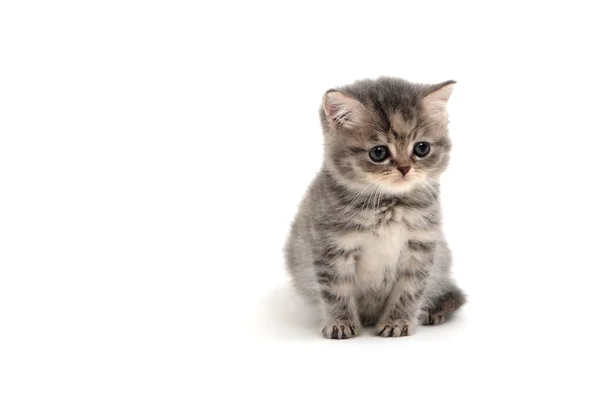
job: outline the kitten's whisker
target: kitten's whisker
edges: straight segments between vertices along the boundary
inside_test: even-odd
[[[423,181],[424,185],[424,189],[425,189],[427,194],[430,198],[434,205],[439,209],[440,207],[435,195],[437,195],[437,188],[434,187],[433,184],[438,182],[426,176],[425,175],[425,180]]]
[[[381,196],[383,195],[383,191],[381,187],[379,187],[378,192],[378,196],[377,200],[376,207],[373,208],[373,221],[375,221],[375,214],[378,209],[379,209],[381,200]]]
[[[343,219],[346,215],[349,210],[350,212],[350,210],[355,203],[361,196],[365,195],[365,192],[359,192],[352,200],[350,204],[345,208],[342,214],[341,219]],[[367,190],[368,190],[370,186],[371,186],[377,183],[377,181],[373,181],[364,189]]]
[[[370,201],[370,197],[373,192],[374,192],[376,188],[375,184],[377,184],[380,180],[381,179],[377,179],[369,184],[365,189],[365,191],[360,193],[359,196],[367,196],[367,201],[363,202],[363,204],[360,210],[356,212],[349,216],[346,220],[350,220],[362,213],[368,205]],[[372,185],[373,189],[369,189]],[[358,196],[357,199],[359,198]]]
[[[370,206],[371,198],[380,188],[377,184],[373,189],[369,191],[369,194],[365,203],[363,203],[363,207],[361,208],[360,212],[355,215],[357,216],[365,212],[365,210],[368,210]],[[371,183],[378,183],[382,181],[384,177],[380,177],[376,179]],[[355,230],[358,230],[358,226],[357,229]]]

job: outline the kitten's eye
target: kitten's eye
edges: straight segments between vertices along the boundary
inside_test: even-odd
[[[369,155],[371,159],[375,162],[381,162],[388,158],[390,154],[389,149],[385,146],[375,146],[369,151]]]
[[[424,157],[428,155],[430,151],[430,144],[427,142],[419,142],[414,145],[413,152],[416,156],[420,157]]]

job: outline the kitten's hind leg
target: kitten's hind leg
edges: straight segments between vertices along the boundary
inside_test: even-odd
[[[426,325],[437,325],[443,323],[451,314],[462,306],[466,301],[466,297],[462,290],[455,286],[452,286],[449,290],[444,292],[442,295],[438,296],[431,302],[432,306],[422,310],[419,319],[421,324]]]

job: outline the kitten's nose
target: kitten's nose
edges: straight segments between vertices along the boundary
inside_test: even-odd
[[[407,173],[408,173],[411,167],[409,166],[402,166],[398,167],[398,168],[404,177]]]

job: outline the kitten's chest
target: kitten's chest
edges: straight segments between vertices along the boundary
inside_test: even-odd
[[[348,246],[351,246],[359,250],[359,254],[357,258],[355,276],[355,281],[359,286],[378,287],[384,282],[391,279],[396,273],[397,269],[408,239],[406,226],[399,222],[391,221],[371,231],[353,233],[346,236],[345,240]]]
[[[365,236],[357,264],[356,277],[358,281],[371,285],[376,285],[385,280],[386,275],[395,274],[398,264],[407,241],[407,234],[405,226],[400,223],[390,223]]]

